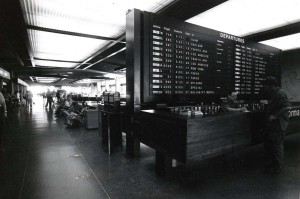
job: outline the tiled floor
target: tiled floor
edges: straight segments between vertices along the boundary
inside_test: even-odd
[[[220,158],[199,162],[186,168],[179,166],[174,169],[174,177],[167,180],[155,175],[154,150],[142,145],[140,159],[132,159],[126,156],[125,150],[108,155],[101,149],[101,140],[97,130],[87,130],[83,128],[71,129],[66,128],[63,119],[53,117],[53,110],[45,109],[41,98],[35,96],[35,104],[32,109],[21,107],[14,110],[9,116],[9,123],[2,132],[4,145],[0,153],[0,199],[22,198],[35,199],[86,199],[95,198],[132,199],[141,198],[166,199],[170,198],[237,199],[299,199],[300,189],[300,134],[295,134],[287,137],[285,142],[286,154],[285,167],[280,175],[266,175],[262,172],[263,156],[263,149],[260,145],[229,154]]]

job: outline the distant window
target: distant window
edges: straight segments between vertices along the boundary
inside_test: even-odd
[[[121,88],[120,93],[121,97],[124,98],[126,97],[126,83],[122,84],[121,83],[120,90]]]
[[[109,91],[112,92],[116,92],[116,85],[114,83],[113,85],[109,85]]]

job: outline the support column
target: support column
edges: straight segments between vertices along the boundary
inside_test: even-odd
[[[142,32],[142,15],[141,11],[135,9],[128,13],[126,17],[126,73],[126,129],[126,151],[129,156],[134,157],[139,157],[140,147],[139,133],[134,126],[134,118],[137,113],[140,112],[141,107],[141,70],[142,56],[141,54],[142,50],[141,41],[140,43]]]
[[[17,91],[19,91],[19,85],[16,80],[15,82],[14,80],[13,85],[13,89],[14,87],[13,92],[13,93]]]
[[[3,87],[3,80],[4,79],[0,78],[0,91],[2,91]]]
[[[11,80],[9,84],[10,86],[8,92],[11,92],[9,93],[14,94],[15,88],[14,90],[14,85],[15,83]]]

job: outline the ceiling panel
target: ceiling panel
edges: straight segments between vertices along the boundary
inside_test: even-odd
[[[81,61],[100,48],[106,45],[108,41],[101,40],[82,37],[65,35],[61,34],[47,32],[32,30],[27,30],[28,32],[29,38],[31,45],[34,57],[49,59],[64,60]]]
[[[135,8],[148,11],[156,12],[174,0],[83,0],[21,0],[21,4],[27,25],[32,25],[42,27],[75,32],[80,33],[95,35],[110,37],[117,37],[123,34],[125,30],[126,18],[126,12],[130,9]]]
[[[153,12],[157,12],[175,0],[83,0],[20,0],[22,10],[26,25],[31,47],[33,53],[33,57],[37,58],[35,65],[40,66],[73,67],[79,64],[39,61],[38,59],[59,60],[63,61],[66,60],[83,62],[93,56],[97,52],[110,43],[110,41],[77,36],[72,36],[71,33],[76,33],[90,35],[90,37],[95,36],[114,38],[118,38],[125,33],[126,19],[126,14],[129,9],[137,8],[138,9]],[[55,30],[66,31],[66,34],[55,33],[49,30]]]
[[[294,34],[282,37],[276,38],[277,39],[272,39],[260,42],[260,43],[271,46],[281,49],[285,51],[289,50],[298,49],[300,48],[300,33],[296,33],[298,34]]]
[[[293,23],[300,21],[300,0],[230,0],[198,15],[187,20],[187,22],[202,26],[220,31],[239,36],[244,36],[267,30]]]

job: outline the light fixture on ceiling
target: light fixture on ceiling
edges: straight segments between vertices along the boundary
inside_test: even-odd
[[[157,12],[175,0],[149,0],[145,1],[137,0],[115,0],[114,2],[108,1],[90,0],[87,2],[80,0],[21,0],[21,5],[26,25],[28,26],[44,28],[98,36],[113,38],[118,38],[125,33],[126,23],[126,10],[135,8],[151,12]],[[56,33],[38,30],[28,29],[29,40],[33,53],[33,57],[37,57],[43,59],[80,61],[85,60],[92,55],[110,43],[110,41],[89,38]],[[43,66],[74,67],[79,64],[71,63],[47,63],[43,62],[36,65]]]
[[[75,66],[78,64],[74,63],[62,62],[56,61],[40,60],[35,59],[35,65],[39,66],[50,67],[55,67],[70,68]]]
[[[40,83],[52,83],[58,80],[60,78],[56,78],[44,77],[36,77],[37,82]]]
[[[108,41],[80,37],[60,34],[46,32],[33,30],[28,30],[29,39],[31,43],[34,56],[42,59],[63,60],[70,60],[79,62],[85,59],[99,49],[109,43]],[[35,59],[36,65],[45,66],[71,67],[75,67],[78,63],[71,63],[54,61],[36,60]]]
[[[278,48],[284,51],[296,49],[300,49],[300,33],[296,33],[298,34],[294,34],[277,38],[264,41],[260,42],[260,43],[271,46]]]
[[[65,1],[57,0],[22,0],[21,4],[24,15],[25,21],[29,25],[68,31],[80,33],[110,37],[117,37],[125,32],[126,16],[126,12],[130,9],[134,9],[134,8],[151,12],[156,12],[172,2],[174,0],[122,0],[108,1],[90,0],[87,2],[80,0],[63,0]]]
[[[115,72],[123,73],[126,73],[126,67],[122,67],[121,68],[117,68],[116,67]]]
[[[95,83],[101,81],[101,79],[80,79],[82,80],[78,80],[72,83],[79,84],[86,84]]]
[[[300,0],[233,0],[229,0],[209,10],[191,18],[185,21],[187,22],[216,30],[234,35],[243,37],[248,35],[282,26],[300,21],[300,16],[299,12],[300,8]]]
[[[102,59],[101,59],[94,63],[87,66],[88,67],[83,68],[83,70],[87,69],[98,63],[103,61],[121,52],[125,50],[127,48],[125,47],[113,53]],[[77,66],[76,68],[78,68]]]
[[[105,77],[115,79],[118,77],[124,77],[125,74],[123,74],[117,73],[119,74],[113,73],[108,73],[103,76]]]

